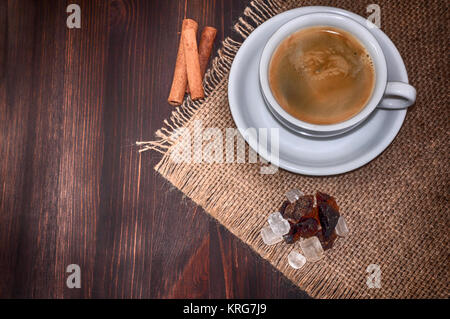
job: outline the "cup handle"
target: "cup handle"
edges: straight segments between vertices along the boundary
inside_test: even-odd
[[[379,103],[377,107],[384,109],[402,109],[406,108],[410,106],[415,103],[416,97],[416,89],[412,86],[406,83],[400,82],[388,82],[382,99]]]

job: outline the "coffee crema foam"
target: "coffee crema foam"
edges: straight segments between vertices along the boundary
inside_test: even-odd
[[[283,109],[296,118],[312,124],[335,124],[349,119],[361,111],[370,99],[374,88],[375,80],[375,71],[370,56],[364,47],[354,36],[343,30],[334,27],[324,26],[317,26],[297,31],[281,42],[272,57],[269,68],[269,84],[274,96]]]

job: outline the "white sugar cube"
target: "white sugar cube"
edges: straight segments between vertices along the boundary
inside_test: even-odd
[[[270,225],[270,226],[272,230],[276,235],[281,236],[285,235],[286,234],[290,231],[290,225],[288,221],[284,219],[271,224]]]
[[[300,246],[304,255],[308,261],[313,262],[320,260],[324,255],[324,251],[319,239],[315,236],[312,237],[308,238],[300,242]]]
[[[269,225],[271,225],[279,222],[283,220],[284,219],[281,214],[282,213],[276,212],[269,215],[268,220]]]
[[[275,234],[272,230],[270,226],[265,226],[265,227],[261,229],[261,236],[264,243],[268,245],[273,245],[281,241],[282,241],[283,238],[282,237]]]
[[[268,222],[272,230],[276,235],[281,236],[285,235],[286,234],[290,231],[290,225],[288,221],[282,217],[282,215],[278,212],[276,212],[269,215]]]
[[[344,237],[348,235],[349,231],[345,218],[342,216],[340,216],[337,223],[335,230],[337,235],[341,237]]]
[[[298,252],[294,250],[290,252],[288,256],[288,261],[289,265],[295,269],[299,269],[303,267],[306,262],[306,258],[301,254]]]
[[[285,193],[286,198],[292,203],[298,200],[300,196],[301,196],[305,195],[300,190],[296,189],[292,189]]]

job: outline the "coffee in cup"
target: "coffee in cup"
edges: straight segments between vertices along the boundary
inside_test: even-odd
[[[339,123],[348,120],[360,112],[366,105],[371,98],[375,85],[375,69],[369,54],[361,42],[353,35],[339,28],[330,26],[313,26],[295,32],[283,40],[275,50],[270,62],[268,75],[269,85],[273,95],[281,107],[288,113],[299,120],[313,124],[327,125]]]
[[[259,65],[259,83],[264,101],[272,114],[284,126],[302,135],[317,137],[327,137],[339,135],[351,130],[362,123],[377,109],[397,110],[406,108],[413,104],[416,98],[416,89],[407,83],[388,80],[387,64],[383,51],[374,34],[382,31],[371,31],[363,25],[344,15],[324,12],[319,12],[300,16],[287,22],[274,32],[263,48]],[[281,66],[277,61],[290,64],[291,67]],[[288,59],[282,57],[287,55]],[[277,58],[279,53],[281,58]]]

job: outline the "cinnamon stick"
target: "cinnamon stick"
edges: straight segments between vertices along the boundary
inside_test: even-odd
[[[182,36],[183,40],[184,48],[184,52],[186,64],[186,68],[188,83],[190,90],[192,100],[196,100],[204,98],[204,93],[200,68],[199,58],[197,45],[196,34],[195,30],[191,28],[187,28]]]
[[[204,76],[212,50],[217,32],[216,28],[210,26],[206,26],[202,31],[198,52],[199,50],[199,59],[200,67],[202,78]]]
[[[214,45],[214,41],[217,33],[217,29],[213,27],[207,26],[202,31],[198,49],[200,68],[202,79],[204,77],[209,60]],[[187,84],[186,91],[189,94],[189,87]]]
[[[171,105],[180,105],[183,101],[187,85],[187,76],[185,56],[183,39],[185,34],[186,30],[190,29],[196,34],[198,27],[197,22],[191,19],[184,19],[183,21],[182,28],[179,45],[176,62],[171,89],[169,94],[168,101]]]

